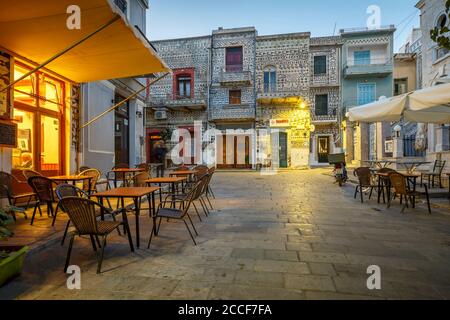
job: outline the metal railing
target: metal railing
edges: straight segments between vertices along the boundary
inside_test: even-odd
[[[208,119],[213,121],[216,120],[233,120],[254,119],[256,116],[256,112],[255,108],[252,108],[251,105],[245,104],[238,105],[225,105],[220,108],[215,108],[208,110]]]
[[[371,66],[388,65],[392,65],[392,59],[387,58],[389,57],[385,57],[383,58],[379,58],[361,59],[360,61],[352,59],[348,59],[346,63],[344,64],[344,68],[351,67],[358,67]]]
[[[206,95],[203,93],[197,93],[194,95],[188,96],[184,95],[180,95],[168,93],[169,94],[164,94],[152,95],[151,93],[147,100],[148,104],[157,106],[170,105],[206,105]]]
[[[115,5],[126,15],[127,13],[128,5],[127,1],[123,0],[114,0]]]
[[[252,79],[252,73],[249,68],[244,69],[240,66],[228,66],[221,70],[220,75],[219,81],[222,83],[251,83]]]
[[[415,136],[405,136],[403,139],[404,152],[404,156],[407,157],[423,157],[425,156],[425,152],[416,150],[415,145],[416,140]]]
[[[340,32],[341,34],[348,33],[365,32],[370,31],[386,31],[395,29],[395,25],[386,25],[384,26],[380,26],[380,27],[375,29],[371,29],[367,27],[352,28],[348,28],[340,29]]]

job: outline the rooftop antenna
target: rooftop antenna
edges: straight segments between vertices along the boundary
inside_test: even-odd
[[[335,35],[337,26],[337,22],[335,22],[333,34],[334,37]]]

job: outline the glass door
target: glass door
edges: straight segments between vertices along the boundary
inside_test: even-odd
[[[40,120],[40,162],[41,172],[46,176],[51,176],[58,175],[60,171],[60,143],[61,145],[60,136],[60,122],[57,118],[45,115],[41,115]]]

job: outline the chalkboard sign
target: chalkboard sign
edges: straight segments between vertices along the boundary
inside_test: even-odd
[[[0,147],[4,147],[15,148],[17,147],[17,124],[15,123],[4,121],[0,121]]]

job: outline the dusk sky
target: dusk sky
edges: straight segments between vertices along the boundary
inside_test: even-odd
[[[313,1],[295,0],[195,0],[188,1],[174,0],[150,0],[150,9],[148,13],[148,26],[147,33],[150,40],[155,40],[205,35],[209,35],[213,29],[220,27],[229,28],[248,26],[255,26],[259,35],[310,31],[313,36],[324,36],[338,34],[341,28],[365,27],[368,16],[366,12],[369,5],[378,5],[381,9],[381,25],[396,24],[397,32],[395,36],[395,46],[396,50],[402,45],[412,28],[419,26],[419,11],[414,7],[418,0],[317,0]]]

